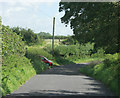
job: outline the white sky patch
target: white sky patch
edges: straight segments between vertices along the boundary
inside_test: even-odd
[[[0,12],[0,16],[2,17],[2,21],[3,25],[9,25],[11,27],[15,27],[20,26],[18,27],[28,28],[32,29],[35,33],[43,32],[47,32],[51,34],[52,34],[53,27],[53,17],[57,18],[56,19],[55,30],[55,35],[72,35],[72,31],[69,26],[67,28],[63,23],[62,24],[60,19],[64,14],[63,12],[59,13],[58,8],[59,10],[59,2],[37,2],[37,1],[33,3],[34,2],[21,2],[22,0],[16,0],[18,2],[0,2],[0,7],[2,7],[2,12]],[[59,1],[61,0],[56,0]],[[28,0],[30,1],[32,0]],[[55,0],[51,0],[53,1]],[[24,0],[25,1],[27,0]]]
[[[10,8],[6,10],[5,16],[8,17],[12,14],[15,13],[19,13],[20,11],[24,11],[26,9],[22,7],[16,7],[14,8]],[[3,11],[3,13],[4,13],[4,12]]]
[[[56,16],[56,31],[57,35],[64,35],[64,32],[66,32],[66,35],[71,35],[72,29],[71,31],[70,26],[69,23],[67,27],[66,28],[64,23],[63,22],[62,24],[60,19],[64,14],[64,12],[58,13],[60,12],[56,13],[55,18]]]

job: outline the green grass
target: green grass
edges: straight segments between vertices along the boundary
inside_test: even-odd
[[[4,61],[6,62],[3,62],[2,67],[2,88],[1,88],[3,96],[5,96],[5,95],[13,92],[13,91],[18,89],[21,85],[25,83],[25,81],[30,79],[32,76],[36,74],[36,73],[31,63],[30,64],[30,60],[25,57],[23,57],[16,55],[12,55],[6,58],[4,58]]]
[[[119,77],[117,76],[120,76],[120,73],[118,71],[120,68],[119,62],[120,63],[118,58],[118,54],[113,54],[115,55],[108,55],[104,61],[103,62],[96,65],[97,64],[91,64],[88,66],[86,66],[82,68],[80,68],[80,72],[92,77],[96,79],[101,81],[102,82],[112,90],[116,95],[120,95],[120,88],[118,87],[120,84]]]
[[[41,60],[40,56],[44,56],[48,58],[48,59],[51,58],[50,61],[52,59],[52,55],[48,53],[41,48],[37,47],[30,47],[29,49],[29,46],[26,53],[26,57],[30,59],[31,59],[31,63],[32,63],[35,70],[37,74],[41,74],[39,73],[47,69],[48,69],[49,65],[48,67],[47,64],[43,63]]]
[[[36,73],[40,73],[38,72],[43,71],[46,69],[45,66],[40,68],[37,68],[41,65],[43,65],[40,60],[39,54],[40,55],[44,56],[51,60],[54,64],[55,65],[64,65],[69,64],[80,63],[95,62],[93,63],[92,63],[88,66],[86,66],[80,69],[80,73],[81,72],[85,74],[95,78],[96,79],[101,81],[106,85],[111,88],[111,90],[117,94],[119,94],[117,86],[118,84],[117,80],[118,82],[117,74],[116,72],[117,68],[120,68],[118,64],[118,54],[111,55],[107,54],[109,55],[100,56],[99,58],[98,54],[99,56],[98,52],[97,55],[95,54],[97,56],[92,56],[91,59],[89,55],[89,57],[82,58],[84,57],[79,58],[75,56],[63,57],[59,55],[54,55],[56,56],[52,57],[51,50],[51,46],[47,46],[43,48],[37,47],[30,47],[30,48],[28,47],[27,53],[27,57],[33,61],[33,65],[37,65],[37,66],[33,68],[36,70]],[[103,62],[98,64],[98,62],[101,62],[101,61]],[[44,69],[41,69],[42,68]]]
[[[47,48],[48,50],[46,50],[42,48],[39,48],[39,46],[38,47],[30,47],[30,48],[28,47],[27,52],[26,52],[26,57],[27,57],[32,60],[34,63],[37,64],[37,65],[40,64],[40,61],[41,61],[40,57],[39,57],[40,55],[43,56],[47,58],[53,62],[53,66],[63,65],[63,64],[65,65],[65,64],[72,64],[73,62],[65,58],[58,56],[55,55],[54,58],[48,48]],[[38,62],[38,64],[34,62]],[[37,60],[37,61],[36,60]]]
[[[54,43],[55,45],[59,45],[63,40],[64,39],[60,40],[60,41],[59,43],[59,39],[54,39]],[[50,44],[52,45],[52,39],[45,39],[46,44],[49,45],[47,44],[51,45]]]
[[[41,46],[39,45],[27,47],[27,51],[25,55],[28,58],[22,57],[15,57],[15,56],[5,59],[4,65],[5,65],[2,69],[3,69],[3,71],[2,75],[4,79],[2,79],[2,83],[3,87],[1,88],[3,93],[3,95],[5,95],[12,92],[20,87],[23,83],[34,75],[37,74],[41,74],[39,73],[47,69],[48,69],[49,66],[48,66],[40,60],[40,55],[47,57],[47,58],[53,62],[54,66],[71,64],[78,63],[85,63],[94,61],[99,62],[99,61],[103,61],[104,62],[96,65],[95,64],[95,63],[85,67],[81,68],[80,71],[81,72],[92,77],[101,81],[109,87],[115,92],[118,94],[117,87],[116,87],[118,79],[116,76],[117,76],[116,70],[120,68],[118,65],[118,60],[117,54],[113,55],[107,55],[104,57],[94,57],[94,56],[90,58],[91,57],[84,57],[86,58],[75,56],[76,55],[66,57],[58,55],[56,55],[53,57],[51,53],[51,45],[47,45],[41,48]],[[11,67],[13,67],[12,70],[11,69],[10,71]],[[9,75],[9,77],[6,76]],[[6,67],[7,64],[8,66]],[[7,70],[5,69],[7,68]]]
[[[103,58],[80,58],[82,59],[78,59],[72,62],[77,63],[86,63],[94,61],[98,62],[96,61],[103,61],[105,59]]]
[[[52,48],[50,44],[49,44],[43,47],[39,46],[38,44],[38,46],[34,46],[28,47],[27,52],[27,54],[26,52],[28,59],[30,56],[30,60],[32,58],[37,58],[35,57],[40,55],[44,56],[53,62],[54,65],[63,65],[64,63],[64,65],[68,64],[79,63],[85,63],[93,61],[101,61],[105,58],[101,57],[98,57],[100,58],[94,57],[94,56],[90,58],[90,56],[88,57],[75,56],[77,55],[75,54],[71,56],[67,55],[66,57],[66,55],[62,56],[60,55],[59,51],[57,51],[56,47],[60,48],[59,47],[61,46],[61,49],[63,45],[57,45],[55,47],[55,54],[53,58],[52,53]],[[69,51],[74,47],[72,46],[67,47],[69,48],[70,47]],[[72,49],[71,51],[73,52]],[[40,61],[40,58],[39,59]]]

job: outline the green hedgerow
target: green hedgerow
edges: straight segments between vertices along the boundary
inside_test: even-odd
[[[112,55],[111,54],[107,54],[106,58],[102,63],[95,65],[93,66],[95,67],[88,65],[90,66],[86,66],[80,69],[80,73],[81,72],[88,75],[93,77],[101,81],[105,84],[113,91],[117,94],[115,95],[120,95],[120,88],[118,87],[120,84],[119,79],[120,81],[120,76],[119,72],[120,66],[119,62],[120,64],[118,53]]]
[[[4,60],[6,62],[3,62],[2,73],[2,87],[3,95],[5,95],[14,91],[15,90],[24,83],[25,83],[25,81],[29,79],[31,77],[36,74],[36,73],[31,63],[30,64],[30,60],[25,57],[23,57],[16,55],[10,55],[12,56],[8,56],[10,57],[6,59],[5,57]],[[13,61],[14,59],[14,63]]]

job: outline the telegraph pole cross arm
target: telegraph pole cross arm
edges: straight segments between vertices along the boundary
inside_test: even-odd
[[[54,56],[54,37],[55,25],[55,16],[53,19],[53,33],[52,46],[52,56]]]

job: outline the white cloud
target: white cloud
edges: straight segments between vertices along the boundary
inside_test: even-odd
[[[21,7],[17,7],[14,11],[21,11],[25,9],[26,8]]]
[[[12,7],[3,12],[3,14],[7,17],[8,17],[14,13],[17,13],[15,12],[19,13],[20,11],[24,11],[26,9],[22,7]]]
[[[61,18],[64,14],[65,13],[60,13],[58,12],[58,3],[56,4],[54,2],[50,2],[46,4],[46,3],[41,2],[37,3],[38,2],[34,3],[30,2],[26,3],[27,2],[21,2],[23,0],[20,0],[20,2],[21,3],[18,3],[6,2],[2,9],[3,9],[4,14],[2,16],[2,20],[4,25],[9,25],[10,27],[19,26],[24,28],[28,27],[26,28],[30,28],[36,33],[38,33],[42,31],[51,33],[52,35],[53,23],[53,16],[57,17],[56,18],[55,31],[55,35],[72,35],[72,31],[69,26],[67,27],[65,27],[65,25],[61,23],[60,17]],[[45,7],[43,6],[41,7],[42,4],[46,6]],[[45,11],[44,8],[47,8]],[[55,7],[55,8],[57,9],[52,9]],[[19,0],[17,0],[15,1],[19,1]],[[54,1],[56,0],[52,0]],[[55,6],[57,6],[56,8]]]

